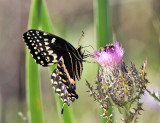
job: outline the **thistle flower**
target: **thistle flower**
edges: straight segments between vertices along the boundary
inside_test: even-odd
[[[113,67],[114,66],[122,63],[122,59],[124,52],[124,51],[121,46],[120,46],[118,42],[116,42],[110,45],[107,44],[106,46],[101,48],[101,52],[100,53],[96,51],[94,51],[94,55],[91,55],[101,66],[107,68],[111,66]]]
[[[148,82],[145,71],[147,60],[146,61],[143,66],[142,66],[140,71],[138,71],[133,63],[131,63],[131,67],[129,67],[124,63],[122,59],[124,52],[123,48],[120,46],[118,42],[116,42],[110,45],[107,44],[106,46],[101,48],[101,52],[100,53],[96,51],[93,53],[95,54],[90,56],[95,59],[101,66],[99,70],[95,84],[96,84],[96,88],[92,87],[88,81],[86,81],[89,88],[90,95],[95,99],[95,101],[99,102],[101,106],[104,110],[104,114],[102,115],[104,118],[108,118],[108,122],[112,122],[112,115],[108,116],[108,108],[113,106],[118,108],[119,112],[123,115],[124,122],[129,123],[137,120],[137,116],[142,109],[142,104],[139,100],[146,90],[146,86]],[[136,107],[132,110],[130,110],[134,107],[131,106],[136,103]]]

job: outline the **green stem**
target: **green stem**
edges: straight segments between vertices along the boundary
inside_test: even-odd
[[[96,36],[97,42],[97,49],[101,48],[99,47],[104,47],[107,43],[111,43],[112,36],[111,35],[110,19],[109,16],[109,1],[107,0],[95,0],[95,18],[96,30],[96,34],[97,38]],[[107,121],[107,119],[101,118],[101,123],[106,123]],[[112,114],[112,109],[110,106],[109,111],[108,117],[109,116]],[[101,110],[100,108],[100,112],[103,112],[102,108]]]
[[[95,0],[95,16],[96,30],[96,34],[97,38],[96,36],[97,42],[97,48],[104,47],[107,43],[111,43],[112,36],[111,35],[110,19],[109,16],[109,4],[108,0]]]
[[[129,110],[129,108],[127,104],[123,109],[122,111],[121,109],[124,120],[125,123],[131,123],[130,115]]]
[[[26,83],[27,101],[28,111],[29,119],[28,117],[29,123],[43,123],[43,119],[42,108],[40,92],[39,81],[38,69],[38,65],[35,62],[30,53],[28,49],[27,48],[26,55]],[[40,0],[32,0],[31,11],[30,9],[29,23],[28,28],[31,29],[38,29],[39,23],[40,11],[39,7],[41,2]]]

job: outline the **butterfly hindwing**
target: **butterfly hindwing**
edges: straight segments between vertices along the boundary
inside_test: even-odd
[[[55,89],[55,93],[56,91],[57,95],[58,93],[63,102],[64,103],[68,105],[70,105],[70,101],[74,102],[76,98],[77,100],[78,96],[76,93],[76,85],[75,85],[76,83],[75,82],[70,76],[68,72],[64,63],[64,61],[62,57],[61,57],[57,65],[57,66],[53,72],[51,76],[52,85]]]
[[[59,71],[56,67],[51,76],[52,87],[56,88],[55,89],[55,93],[57,93],[60,97],[64,104],[70,105],[70,102],[68,96],[68,92],[65,85],[64,84],[63,82],[62,84],[61,77],[59,75]]]

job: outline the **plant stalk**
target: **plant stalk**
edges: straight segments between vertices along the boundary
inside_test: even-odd
[[[95,18],[96,32],[97,48],[98,50],[100,47],[104,47],[106,44],[111,43],[112,43],[111,40],[112,39],[111,32],[110,22],[109,9],[109,0],[96,0],[94,1],[95,11],[95,16],[94,20]],[[105,123],[109,120],[102,118],[101,119],[101,123]],[[112,113],[112,109],[113,108],[109,107],[109,115],[108,113],[109,117]],[[101,108],[100,110],[100,113],[104,112]]]

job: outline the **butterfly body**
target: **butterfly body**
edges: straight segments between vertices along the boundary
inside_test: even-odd
[[[72,101],[72,102],[76,99],[78,99],[78,96],[76,92],[76,85],[75,78],[77,78],[77,80],[80,80],[82,74],[83,66],[82,64],[84,57],[83,53],[81,51],[81,46],[80,46],[76,49],[68,42],[61,38],[52,34],[38,30],[29,30],[23,34],[24,41],[28,47],[36,63],[46,67],[52,65],[57,64],[57,65],[51,76],[52,85],[55,89],[55,92],[59,95],[63,102],[67,104],[68,105],[70,105],[70,101]]]

